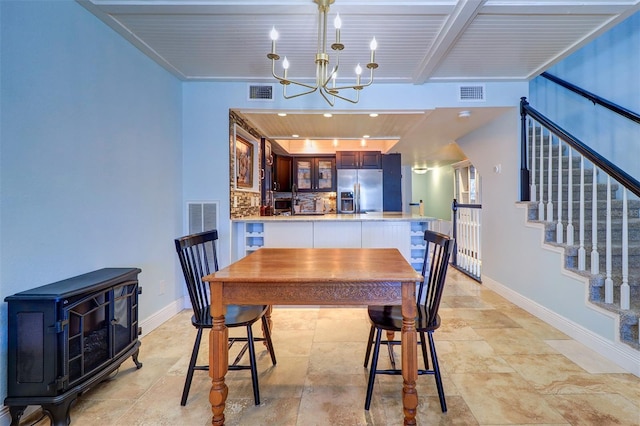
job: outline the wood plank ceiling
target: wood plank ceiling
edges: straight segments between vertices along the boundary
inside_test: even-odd
[[[335,0],[330,9],[330,35],[334,13],[339,13],[343,22],[342,41],[348,47],[341,55],[341,69],[354,69],[357,63],[368,63],[368,42],[375,36],[379,44],[375,59],[383,65],[376,72],[376,84],[395,83],[419,84],[446,82],[528,81],[636,11],[640,10],[640,0],[400,0]],[[270,49],[269,32],[274,25],[279,30],[278,51],[285,52],[291,64],[290,77],[302,79],[316,74],[309,50],[315,50],[317,39],[317,6],[310,0],[76,0],[179,79],[186,81],[245,82],[272,84],[271,66],[265,55]],[[348,131],[337,123],[330,127],[316,118],[259,114],[246,117],[270,138],[278,139],[296,133],[301,137],[358,138],[362,136],[360,129],[369,118],[367,114],[354,114],[348,122],[353,131]],[[431,110],[403,116],[398,114],[379,121],[372,138],[402,137],[431,115]],[[469,131],[505,111],[499,110],[463,130]],[[440,111],[445,121],[457,120],[458,111]],[[413,164],[417,161],[407,146],[405,163]],[[463,135],[447,133],[448,143]]]

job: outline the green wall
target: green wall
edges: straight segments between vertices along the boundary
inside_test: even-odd
[[[451,220],[451,205],[454,195],[454,175],[452,166],[444,166],[437,168],[431,169],[425,174],[421,175],[412,172],[412,202],[418,202],[421,198],[424,203],[425,216],[429,216],[445,220]]]

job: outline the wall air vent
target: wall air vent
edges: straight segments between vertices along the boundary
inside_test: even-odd
[[[485,85],[466,85],[464,86],[459,86],[459,101],[485,101]]]
[[[213,202],[187,202],[187,213],[188,221],[187,225],[189,234],[197,233],[215,229],[218,229],[218,218],[219,204],[218,200]]]
[[[249,100],[273,100],[273,85],[249,85]]]

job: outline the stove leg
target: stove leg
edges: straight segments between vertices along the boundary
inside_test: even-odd
[[[140,369],[143,365],[142,363],[138,361],[139,350],[132,354],[132,359],[135,364],[137,369]]]
[[[24,409],[25,410],[27,406],[10,406],[9,409],[11,417],[11,426],[18,426],[20,422],[20,419],[24,413]]]
[[[71,398],[67,398],[62,402],[58,404],[46,404],[42,405],[43,410],[48,414],[51,419],[51,426],[68,426],[70,423],[70,418],[69,414],[71,405],[76,399],[77,395],[73,395]]]

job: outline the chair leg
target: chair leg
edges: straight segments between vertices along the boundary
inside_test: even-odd
[[[263,315],[262,320],[263,332],[267,349],[270,355],[272,360],[272,364],[275,366],[277,362],[276,359],[273,344],[271,338],[270,327],[268,326],[268,322],[267,318]]]
[[[258,377],[255,352],[255,348],[252,330],[251,325],[248,325],[247,328],[248,345],[250,360],[250,366],[252,381],[254,397],[255,405],[260,405],[259,386],[258,381]]]
[[[194,372],[195,365],[197,360],[198,353],[201,341],[203,328],[198,328],[197,334],[194,345],[188,369],[184,387],[181,400],[181,406],[185,406],[187,401],[188,395],[190,388]]]
[[[425,367],[425,371],[430,369],[429,368],[429,364],[427,351],[425,334],[424,332],[420,332],[420,337],[421,341],[420,342],[422,350],[423,359]]]
[[[428,335],[431,353],[433,367],[434,369],[434,374],[440,402],[442,412],[446,412],[447,408],[445,398],[441,377],[435,346],[433,336],[431,332],[428,332]]]
[[[371,402],[372,395],[375,379],[379,355],[379,351],[381,342],[382,329],[377,329],[375,341],[374,348],[373,356],[371,364],[368,384],[366,397],[365,402],[365,410],[369,410]]]
[[[372,325],[370,330],[367,347],[366,354],[365,353],[364,367],[367,368],[371,352],[371,348],[373,344],[374,340],[374,335],[375,327]]]

